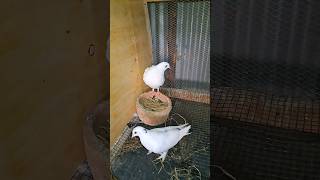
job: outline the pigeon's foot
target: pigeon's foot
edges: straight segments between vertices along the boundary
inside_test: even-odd
[[[153,152],[149,151],[148,151],[147,155],[151,154]]]
[[[167,154],[167,153],[168,152],[165,152],[161,153],[161,155],[155,160],[160,160],[160,158],[162,163],[165,159]]]
[[[161,166],[158,172],[158,175],[164,167],[164,166],[163,162],[166,156],[167,152],[165,152],[161,154],[161,156],[153,160],[154,163],[155,161],[157,165],[160,161],[161,165]]]
[[[153,96],[153,100],[154,98],[157,94],[157,92],[153,90],[151,94]]]

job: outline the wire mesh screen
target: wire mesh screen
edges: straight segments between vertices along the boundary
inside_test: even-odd
[[[214,22],[211,26],[213,33],[212,47],[211,82],[211,99],[212,105],[211,110],[213,122],[214,140],[213,151],[214,163],[222,167],[238,179],[320,179],[319,168],[320,138],[319,134],[320,124],[320,60],[320,10],[320,1],[313,0],[305,1],[296,0],[292,1],[276,0],[237,0],[214,1],[212,11]],[[228,179],[216,168],[214,178],[221,179]]]
[[[166,2],[148,3],[148,8],[152,38],[153,60],[153,64],[165,61],[170,63],[174,74],[165,85],[165,87],[173,87],[181,89],[190,89],[209,92],[210,86],[209,82],[210,80],[210,1],[170,1]]]
[[[320,156],[319,152],[320,146],[320,142],[319,137],[311,134],[298,133],[295,131],[289,131],[281,129],[276,129],[263,126],[256,126],[251,123],[238,123],[234,121],[230,122],[225,119],[216,119],[213,129],[214,133],[214,141],[213,156],[215,164],[219,165],[239,180],[253,179],[262,180],[281,180],[315,180],[320,178]],[[223,179],[230,179],[223,175],[220,170],[214,168],[214,179],[220,180]]]
[[[223,86],[254,89],[261,91],[270,91],[276,95],[281,95],[308,98],[319,98],[320,88],[320,62],[319,58],[320,46],[320,2],[315,0],[306,1],[300,0],[289,1],[273,0],[249,1],[245,0],[241,1],[225,0],[227,1],[215,1],[213,8],[214,24],[212,27],[214,32],[213,51],[213,59],[211,75],[213,80],[212,84],[216,87]]]
[[[213,99],[211,108],[214,115],[216,117],[258,124],[280,128],[288,129],[311,133],[320,134],[320,100],[315,100],[303,99],[285,96],[279,96],[269,93],[263,93],[252,90],[248,90],[232,88],[213,88],[211,94]]]

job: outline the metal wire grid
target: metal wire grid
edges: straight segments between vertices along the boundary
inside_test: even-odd
[[[213,155],[214,163],[221,166],[238,179],[320,179],[319,170],[319,164],[320,142],[319,138],[320,116],[319,98],[320,90],[320,63],[319,59],[320,45],[320,16],[319,12],[320,2],[315,0],[305,1],[266,0],[256,1],[238,1],[227,0],[223,1],[215,1],[213,5],[214,25],[211,24],[214,37],[212,52],[212,62],[210,71],[211,81],[211,94],[213,127],[214,133]],[[214,178],[221,179],[229,179],[221,176],[220,170],[215,170]]]
[[[320,100],[312,100],[296,98],[285,96],[279,96],[269,93],[263,93],[251,90],[230,88],[217,88],[212,90],[211,94],[212,100],[212,107],[211,105],[212,114],[216,117],[224,118],[239,121],[247,122],[280,128],[291,129],[303,132],[307,132],[311,133],[320,134]]]
[[[112,145],[110,153],[110,160],[112,167],[115,162],[117,156],[119,156],[119,154],[121,151],[124,144],[130,136],[133,129],[133,127],[125,127],[121,135],[117,140],[115,144]],[[135,123],[139,123],[140,121],[138,117],[134,117],[130,122]]]
[[[232,58],[232,59],[225,56],[215,55],[212,65],[213,69],[212,70],[213,83],[214,87],[229,87],[253,89],[264,92],[267,91],[271,92],[275,95],[297,97],[311,99],[320,99],[320,68],[313,67],[313,68],[300,65],[292,65],[268,62],[259,62],[252,60]]]
[[[213,123],[214,140],[213,149],[213,156],[215,164],[221,166],[236,178],[239,180],[254,179],[262,180],[266,179],[267,180],[275,179],[280,180],[310,180],[315,180],[320,178],[320,155],[319,151],[320,147],[320,138],[311,134],[298,133],[295,131],[284,130],[266,127],[267,126],[257,126],[251,123],[236,122],[234,121],[231,122],[225,119],[215,118],[215,123]],[[224,179],[219,170],[215,170],[213,179]]]
[[[130,179],[170,179],[174,168],[187,168],[190,166],[195,166],[200,171],[202,179],[209,179],[210,174],[210,170],[209,166],[210,162],[210,142],[209,138],[210,132],[210,125],[209,121],[210,109],[209,105],[201,103],[197,103],[188,101],[183,101],[177,100],[171,113],[178,113],[187,119],[185,120],[192,125],[191,131],[193,133],[185,137],[173,148],[169,152],[164,164],[164,169],[158,174],[160,168],[160,164],[155,165],[152,161],[158,156],[154,154],[147,156],[147,150],[141,146],[140,142],[134,139],[128,138],[121,138],[122,143],[116,144],[113,149],[113,153],[117,155],[112,158],[112,169],[113,173],[117,178],[124,179],[130,177]],[[180,124],[184,123],[184,120],[175,115],[171,115]],[[177,122],[171,121],[171,125]],[[131,134],[132,128],[129,128]],[[198,176],[198,173],[193,174]],[[158,127],[164,126],[163,124]],[[149,126],[143,125],[149,128]]]
[[[169,73],[169,81],[166,81],[165,87],[171,87],[185,89],[190,89],[198,91],[204,91],[209,92],[210,70],[210,1],[171,1],[165,2],[148,3],[148,8],[152,38],[153,60],[153,65],[164,61],[169,62],[174,72],[174,74]]]
[[[210,105],[208,104],[198,103],[189,101],[185,101],[177,100],[174,108],[172,113],[178,113],[182,115],[187,121],[187,122],[191,124],[191,135],[190,135],[187,149],[186,154],[192,155],[193,159],[193,163],[201,170],[202,178],[205,179],[210,177],[210,171],[209,167],[210,163]]]
[[[224,87],[247,88],[262,91],[269,91],[276,95],[314,99],[319,99],[320,91],[320,63],[319,59],[320,45],[320,1],[314,0],[305,1],[301,0],[285,1],[287,0],[273,0],[249,1],[245,0],[235,1],[231,0],[219,1],[214,1],[213,8],[214,23],[212,26],[214,36],[213,45],[213,56],[211,74],[212,80],[211,84],[215,87]]]

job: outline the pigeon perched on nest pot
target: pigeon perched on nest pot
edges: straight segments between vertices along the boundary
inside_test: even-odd
[[[155,89],[157,89],[159,93],[159,88],[164,84],[165,80],[164,72],[168,69],[170,69],[170,67],[169,63],[165,62],[162,62],[160,63],[156,65],[152,65],[152,66],[145,69],[143,76],[143,80],[145,84],[151,88],[154,93]]]
[[[168,150],[175,146],[183,137],[190,134],[189,130],[190,130],[191,126],[187,123],[182,125],[176,126],[171,126],[160,128],[156,128],[149,130],[140,126],[135,127],[132,132],[132,137],[138,136],[140,139],[141,144],[148,150],[148,154],[152,153],[161,154],[159,155],[161,156],[156,159],[161,159],[162,163],[164,161],[167,154]]]
[[[164,84],[165,78],[164,74],[166,70],[170,68],[170,64],[166,62],[162,62],[152,66],[145,69],[143,76],[143,80],[145,84],[152,88],[152,91],[145,93],[141,94],[137,99],[136,103],[137,113],[139,117],[144,123],[149,125],[154,126],[164,123],[168,118],[170,112],[172,108],[171,99],[159,92],[159,88]],[[156,94],[155,89],[158,89]]]

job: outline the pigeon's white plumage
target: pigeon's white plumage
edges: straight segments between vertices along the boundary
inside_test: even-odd
[[[161,155],[158,159],[164,160],[169,149],[173,147],[185,136],[189,134],[190,134],[189,131],[191,127],[191,125],[185,124],[178,126],[170,126],[161,128],[157,128],[149,130],[140,126],[134,128],[132,132],[132,137],[138,136],[140,139],[141,144],[148,150],[148,154],[153,153],[159,154]]]
[[[161,62],[161,63],[152,66],[145,69],[143,76],[143,80],[147,86],[149,86],[154,92],[154,88],[155,89],[159,90],[160,86],[161,86],[164,84],[165,80],[164,74],[165,70],[166,70],[171,67],[170,66],[169,63],[165,62]]]

